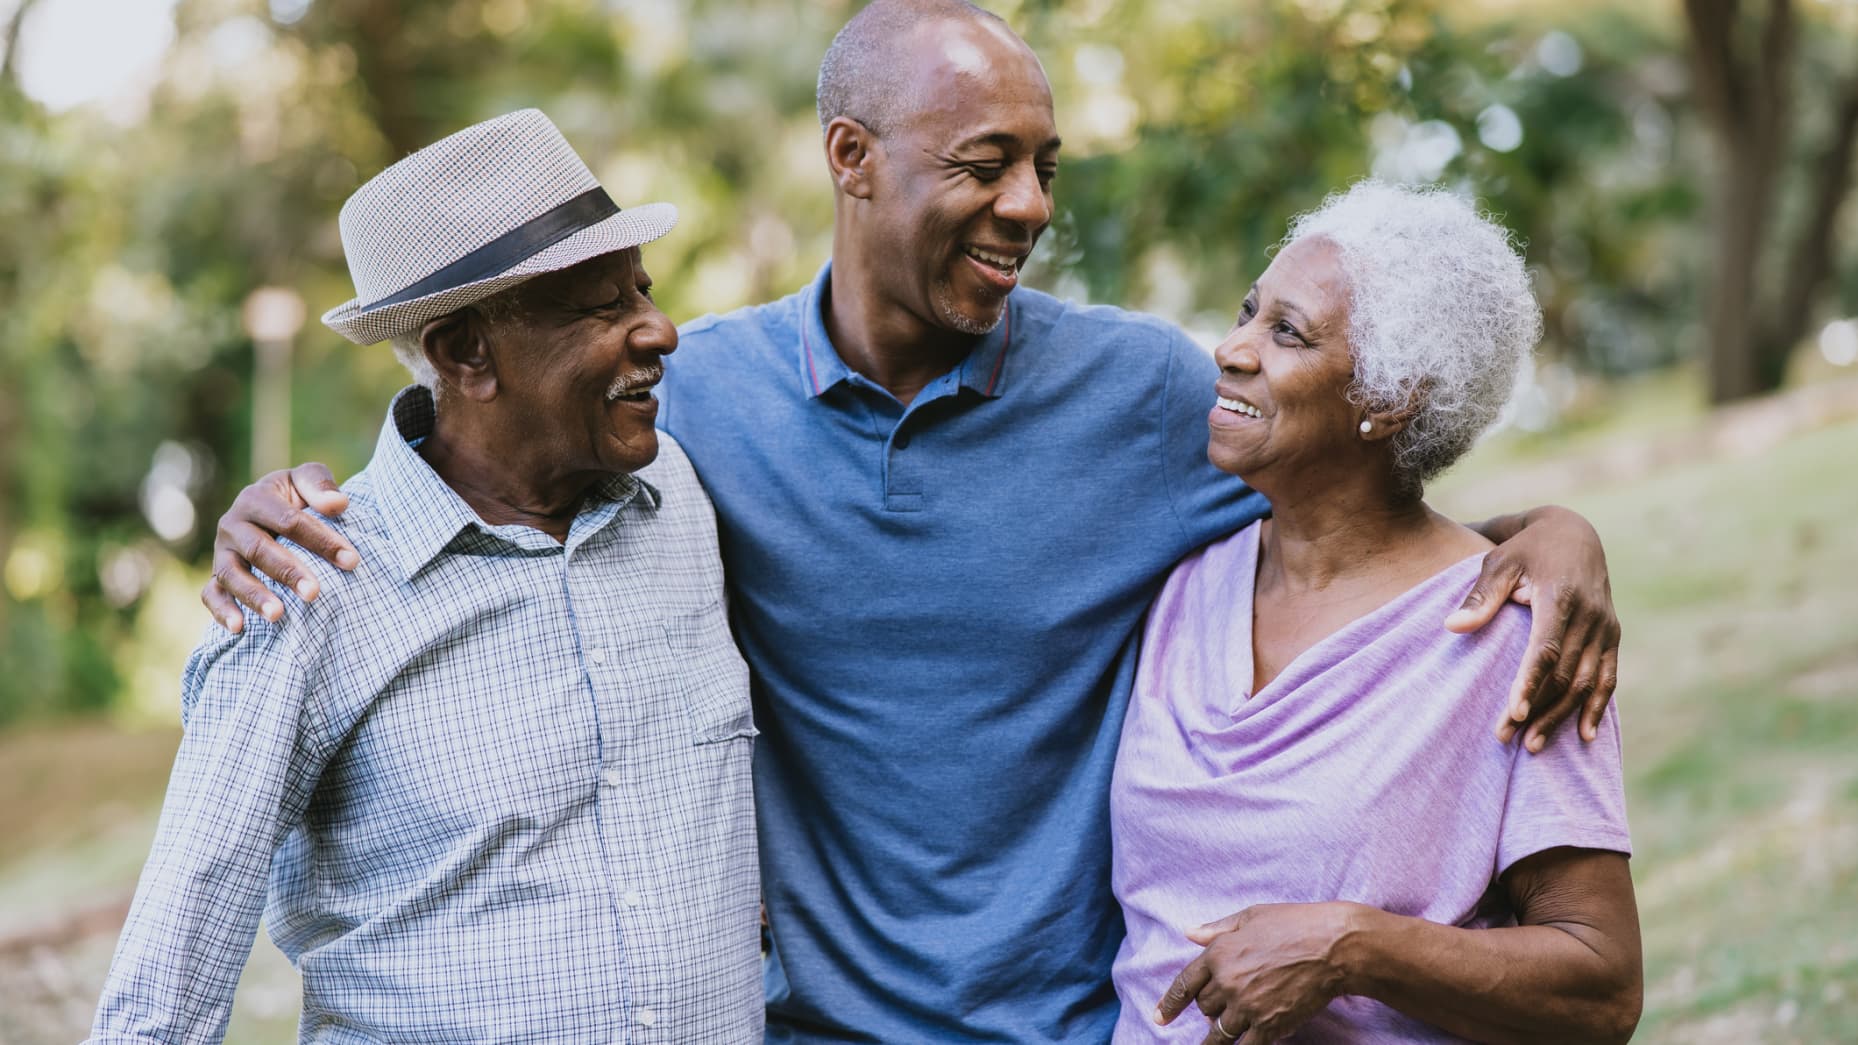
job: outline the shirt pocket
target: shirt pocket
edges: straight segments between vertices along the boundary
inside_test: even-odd
[[[709,744],[758,736],[752,717],[748,670],[729,632],[724,605],[720,602],[694,613],[669,618],[665,621],[666,639],[676,667],[677,684],[683,693],[694,744]]]

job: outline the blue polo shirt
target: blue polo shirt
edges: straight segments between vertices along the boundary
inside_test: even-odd
[[[958,367],[926,387],[907,408],[842,362],[822,324],[828,267],[809,288],[775,302],[689,323],[660,388],[661,422],[690,456],[717,509],[735,634],[752,668],[759,738],[755,775],[765,890],[775,956],[767,968],[769,1041],[1106,1042],[1117,1013],[1109,973],[1124,927],[1110,889],[1109,782],[1145,608],[1171,566],[1186,553],[1265,514],[1264,498],[1208,464],[1205,449],[1217,369],[1208,354],[1163,320],[1106,307],[1079,307],[1024,287],[1012,293],[1004,320]]]

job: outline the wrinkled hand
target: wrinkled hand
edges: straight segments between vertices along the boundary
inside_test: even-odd
[[[313,602],[319,593],[318,583],[302,562],[275,539],[285,537],[348,571],[359,565],[359,557],[352,545],[332,528],[303,509],[310,508],[325,515],[338,515],[348,507],[348,497],[338,489],[328,468],[320,463],[306,463],[288,471],[273,471],[243,489],[219,522],[214,547],[212,576],[201,593],[202,603],[225,628],[236,633],[243,629],[243,616],[237,603],[242,603],[273,622],[285,611],[281,602],[252,572],[254,568]]]
[[[1330,959],[1334,946],[1348,931],[1356,904],[1334,902],[1257,905],[1189,932],[1188,938],[1206,949],[1181,970],[1160,1001],[1154,1019],[1167,1025],[1191,1003],[1196,1003],[1210,1023],[1203,1045],[1263,1045],[1292,1035],[1342,991],[1342,973]]]
[[[1487,555],[1480,576],[1461,606],[1446,619],[1445,628],[1457,632],[1473,632],[1488,623],[1507,600],[1534,607],[1528,650],[1496,729],[1497,738],[1506,744],[1524,727],[1524,746],[1537,753],[1567,717],[1580,708],[1579,731],[1583,740],[1592,741],[1616,687],[1621,627],[1613,605],[1605,556],[1598,534],[1585,519],[1570,510],[1551,507],[1531,510],[1522,529]]]

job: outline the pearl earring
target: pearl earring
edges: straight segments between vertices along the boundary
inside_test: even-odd
[[[1372,422],[1369,420],[1363,420],[1360,424],[1359,429],[1362,434],[1367,434],[1371,432],[1372,428]]]

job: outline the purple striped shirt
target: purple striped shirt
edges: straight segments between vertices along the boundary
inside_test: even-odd
[[[1516,860],[1556,846],[1629,851],[1616,712],[1607,714],[1595,743],[1583,745],[1570,723],[1535,757],[1496,742],[1491,732],[1527,643],[1530,613],[1512,604],[1477,634],[1451,635],[1441,625],[1477,579],[1481,556],[1448,568],[1306,650],[1254,696],[1251,625],[1260,527],[1256,524],[1187,558],[1176,568],[1151,608],[1112,786],[1113,883],[1128,929],[1112,973],[1122,1006],[1116,1041],[1199,1042],[1206,1020],[1191,1008],[1166,1029],[1152,1024],[1151,1011],[1177,972],[1201,950],[1183,932],[1255,904],[1349,900],[1436,922],[1478,928],[1515,923],[1496,878]],[[1343,997],[1328,1005],[1293,1041],[1439,1041],[1451,1036],[1363,997]]]

